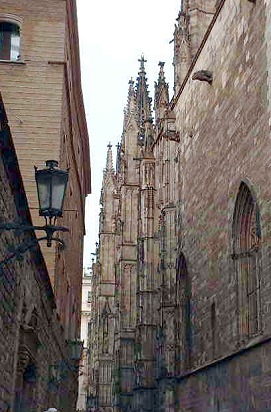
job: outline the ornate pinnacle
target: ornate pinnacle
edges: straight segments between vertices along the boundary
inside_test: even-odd
[[[155,82],[155,100],[156,120],[157,120],[162,116],[162,112],[169,103],[168,82],[167,84],[165,78],[164,67],[165,63],[161,61],[157,64],[160,68],[157,82]]]
[[[165,80],[165,78],[164,67],[165,63],[161,61],[157,64],[160,68],[158,78],[158,82],[155,82],[155,100],[157,104],[157,100],[161,94],[162,90],[165,89],[166,91],[167,96],[168,94],[168,85]]]
[[[165,82],[165,77],[164,68],[165,62],[160,61],[158,64],[159,67],[160,65],[159,77],[158,82],[161,83],[161,82]]]
[[[147,60],[144,59],[144,55],[142,54],[141,58],[137,60],[140,62],[140,66],[139,75],[137,78],[136,89],[136,96],[138,115],[138,125],[143,128],[144,122],[147,118],[151,116],[151,99],[149,96],[148,87],[145,69],[144,64]]]
[[[114,171],[113,164],[112,147],[112,145],[110,141],[108,145],[107,144],[108,149],[107,154],[106,166],[105,170],[108,172],[110,171]]]
[[[135,107],[135,100],[134,102],[135,97],[134,82],[132,78],[131,78],[128,83],[129,85],[128,95],[127,108],[127,112],[128,112],[132,113],[130,112],[134,111]]]

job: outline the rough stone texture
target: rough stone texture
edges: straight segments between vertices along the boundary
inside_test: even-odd
[[[53,406],[66,411],[74,412],[76,391],[74,393],[74,382],[76,382],[76,375],[72,369],[67,367],[71,364],[68,358],[68,350],[64,335],[64,331],[57,315],[55,299],[44,260],[38,245],[19,256],[13,258],[6,263],[2,262],[17,246],[29,244],[37,239],[32,232],[1,231],[0,237],[0,355],[1,374],[0,379],[0,410],[4,412],[13,410],[19,411],[16,401],[19,397],[24,400],[26,410],[41,412],[49,407]],[[1,99],[0,107],[0,200],[1,222],[17,222],[23,224],[31,224],[30,214],[15,152],[13,143]],[[52,365],[62,365],[62,381],[58,383],[54,380]],[[35,368],[35,374],[30,376],[26,373],[30,364]]]
[[[218,327],[219,346],[221,353],[237,344],[238,338],[234,330],[235,307],[234,303],[236,288],[231,262],[231,231],[234,204],[241,179],[247,179],[256,193],[261,213],[261,223],[264,238],[270,230],[268,212],[270,206],[266,183],[266,170],[269,160],[267,148],[269,144],[269,132],[266,94],[267,86],[266,46],[264,42],[265,18],[265,8],[248,4],[237,5],[227,0],[193,71],[203,67],[213,68],[214,76],[213,85],[198,83],[189,80],[175,108],[177,128],[182,131],[179,161],[181,165],[181,197],[184,210],[182,218],[183,222],[183,249],[191,268],[192,283],[195,317],[199,313],[206,313],[206,317],[195,326],[194,335],[195,342],[207,332],[209,319],[208,306],[214,296],[218,314],[223,314],[223,327]],[[203,348],[199,351],[198,344],[194,344],[194,363],[203,362],[202,356],[209,358],[208,348]],[[263,255],[263,283],[268,267]],[[225,38],[221,35],[220,26],[226,27],[228,34]],[[207,335],[204,341],[203,346],[209,345]],[[244,98],[246,103],[240,106],[240,98]],[[192,137],[184,132],[192,129]],[[267,323],[263,315],[263,324]],[[223,335],[219,337],[219,330]]]
[[[270,392],[270,367],[266,363],[266,357],[270,350],[270,339],[268,342],[234,357],[230,358],[192,374],[186,379],[182,379],[178,385],[177,398],[177,410],[182,411],[192,410],[195,411],[201,411],[205,410],[212,411],[226,410],[231,411],[260,411],[269,410],[271,405]]]
[[[181,133],[179,161],[181,170],[179,184],[181,188],[183,253],[186,257],[192,285],[192,366],[196,367],[233,351],[241,345],[237,322],[237,291],[236,278],[232,258],[232,229],[234,205],[241,180],[245,180],[254,192],[260,209],[262,233],[261,298],[261,334],[268,335],[270,330],[268,274],[270,270],[269,256],[270,208],[268,175],[270,136],[267,73],[267,47],[265,35],[266,27],[266,17],[270,11],[263,3],[253,4],[228,0],[224,4],[191,73],[204,69],[212,69],[214,76],[212,86],[194,81],[190,77],[174,106],[177,128]],[[268,407],[257,388],[264,385],[265,376],[258,367],[258,385],[251,385],[249,377],[256,366],[257,357],[261,365],[261,349],[255,349],[255,354],[250,353],[236,358],[225,367],[223,363],[187,378],[189,388],[194,387],[193,401],[191,391],[186,393],[186,400],[183,404],[185,380],[180,385],[180,410],[209,410],[232,409],[234,401],[238,410],[262,410]],[[225,386],[225,391],[210,384],[206,384],[206,379],[221,380],[225,369],[230,368],[231,378]],[[211,304],[215,303],[216,319],[215,342],[212,337]],[[207,392],[214,392],[214,399],[208,398],[209,405],[199,398],[204,395],[204,384]],[[238,381],[247,382],[248,388],[239,387]],[[234,392],[239,400],[234,399]]]
[[[178,92],[179,88],[186,76],[189,67],[197,52],[216,9],[217,0],[183,0],[181,9],[177,18],[177,24],[175,24],[174,39],[174,57],[173,61],[174,67],[174,88],[176,94]]]

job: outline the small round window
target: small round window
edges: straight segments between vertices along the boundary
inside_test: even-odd
[[[0,21],[0,60],[7,60],[16,61],[20,59],[20,28],[17,24],[9,22],[4,21]]]

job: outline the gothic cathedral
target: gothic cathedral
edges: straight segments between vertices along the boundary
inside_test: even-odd
[[[189,411],[199,412],[271,410],[270,380],[271,374],[271,313],[270,309],[271,277],[271,163],[270,159],[271,89],[271,0],[183,0],[174,30],[174,97],[170,100],[163,62],[159,63],[158,79],[155,85],[154,110],[148,90],[144,56],[140,57],[138,79],[129,82],[128,101],[125,110],[122,138],[117,150],[116,168],[113,164],[112,148],[109,144],[101,194],[100,230],[92,281],[92,318],[90,330],[90,378],[88,402],[89,409],[107,412],[131,411],[135,412],[152,411],[166,412]]]

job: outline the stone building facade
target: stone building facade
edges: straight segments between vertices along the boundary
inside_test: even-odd
[[[47,158],[57,160],[61,169],[69,169],[69,181],[65,201],[63,218],[56,223],[68,227],[70,231],[63,235],[67,248],[62,254],[54,243],[51,248],[41,245],[53,287],[59,315],[65,330],[66,339],[74,339],[80,335],[81,294],[84,224],[85,197],[90,191],[90,165],[88,135],[81,88],[78,31],[77,27],[76,0],[61,1],[57,0],[39,1],[2,0],[0,7],[0,88],[6,108],[32,217],[34,224],[43,224],[43,218],[39,218],[35,182],[33,178],[33,167],[43,168]]]
[[[113,168],[111,147],[109,145],[101,198],[100,237],[94,283],[91,355],[93,397],[92,404],[104,411],[196,411],[262,411],[271,409],[270,385],[271,367],[270,271],[271,229],[270,151],[271,97],[270,91],[271,1],[228,0],[208,1],[187,0],[182,3],[175,30],[174,56],[175,84],[173,97],[170,101],[162,62],[155,88],[153,122],[143,57],[136,83],[130,82],[122,139],[118,149],[116,169]]]
[[[74,412],[76,407],[77,389],[77,364],[70,357],[70,352],[65,337],[64,329],[59,320],[54,294],[45,262],[35,235],[33,231],[22,232],[0,230],[0,363],[1,367],[0,382],[0,410],[4,412],[42,412],[50,407],[54,407],[61,411]],[[0,94],[0,199],[1,223],[19,223],[23,225],[32,225],[32,220],[16,155],[2,100]],[[9,259],[18,247],[25,249],[24,253],[16,255]]]
[[[91,302],[92,270],[91,268],[85,268],[83,272],[82,291],[81,321],[81,329],[80,338],[84,343],[84,347],[82,357],[80,364],[79,379],[78,397],[77,408],[78,412],[85,412],[87,403],[88,392],[89,376],[89,337],[91,321]]]

